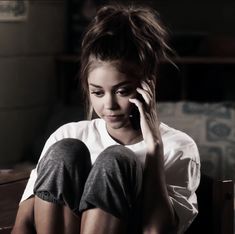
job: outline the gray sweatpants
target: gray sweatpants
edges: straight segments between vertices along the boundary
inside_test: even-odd
[[[40,198],[46,201],[68,206],[76,215],[80,215],[82,211],[93,208],[99,208],[126,222],[130,226],[133,231],[139,222],[141,210],[141,197],[143,174],[143,169],[140,162],[137,158],[134,152],[124,146],[118,145],[108,147],[100,154],[92,167],[89,150],[84,143],[76,139],[67,138],[57,142],[49,148],[45,155],[40,161],[37,169],[38,177],[34,189],[34,194]]]

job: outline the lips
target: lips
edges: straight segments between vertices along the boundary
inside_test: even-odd
[[[105,119],[111,122],[115,122],[120,120],[121,118],[122,120],[123,115],[105,115]]]

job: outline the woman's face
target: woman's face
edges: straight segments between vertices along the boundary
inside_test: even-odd
[[[123,73],[119,72],[116,68],[112,63],[104,62],[97,66],[88,74],[88,81],[89,95],[92,107],[93,107],[96,114],[106,122],[108,129],[117,129],[131,127],[129,117],[131,109],[134,105],[129,102],[129,98],[132,98],[136,96],[136,89],[138,85],[139,81],[133,77],[129,77]]]

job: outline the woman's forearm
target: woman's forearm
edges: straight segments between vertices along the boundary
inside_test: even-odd
[[[144,190],[143,205],[143,234],[164,233],[177,233],[177,217],[175,216],[174,209],[172,205],[168,196],[167,188],[165,179],[163,161],[163,146],[161,145],[156,148],[155,153],[148,153],[146,157],[145,167],[144,174],[144,185],[143,192]]]

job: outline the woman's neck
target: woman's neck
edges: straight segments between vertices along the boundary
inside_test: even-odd
[[[143,139],[142,135],[141,130],[135,130],[131,128],[126,128],[114,129],[110,128],[110,130],[106,125],[107,131],[112,138],[119,143],[123,145],[128,145],[135,144],[143,140]]]

